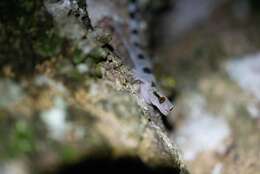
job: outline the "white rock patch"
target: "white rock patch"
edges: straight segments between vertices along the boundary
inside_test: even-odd
[[[0,79],[0,108],[4,108],[9,106],[18,102],[23,98],[24,94],[23,94],[24,92],[21,86],[20,86],[14,82],[10,80]]]
[[[60,92],[65,93],[66,91],[66,89],[63,84],[52,79],[44,75],[40,75],[36,77],[34,81],[35,84],[39,86],[41,86],[45,85],[55,89],[59,91]]]
[[[26,164],[23,161],[17,160],[13,161],[10,161],[2,163],[0,163],[0,174],[28,174],[29,172],[29,171]]]
[[[214,167],[211,173],[212,174],[221,174],[223,170],[223,164],[221,163],[217,163]]]
[[[66,132],[70,129],[71,125],[66,121],[66,105],[64,101],[61,97],[56,97],[55,99],[53,108],[50,109],[41,113],[41,117],[44,122],[47,126],[51,137],[56,140],[64,140],[65,136],[66,136]]]
[[[260,53],[255,54],[247,55],[243,57],[238,59],[234,59],[228,62],[226,68],[228,73],[232,80],[236,81],[241,88],[248,93],[254,96],[258,103],[259,101],[260,103]],[[247,107],[248,111],[254,119],[255,118],[260,117],[260,110],[258,106],[257,108],[257,104],[253,103],[254,99],[252,97],[252,102],[249,103]]]
[[[224,141],[230,134],[230,130],[229,126],[227,122],[224,118],[216,116],[210,113],[206,109],[206,103],[205,99],[201,96],[197,95],[188,96],[189,100],[185,101],[187,108],[185,115],[187,115],[187,119],[184,122],[182,126],[178,129],[176,133],[173,137],[174,141],[176,142],[183,152],[185,160],[194,160],[199,153],[203,152],[212,151],[216,152],[221,153],[226,149],[226,145]]]

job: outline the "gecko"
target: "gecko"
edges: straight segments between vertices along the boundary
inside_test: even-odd
[[[152,72],[152,67],[150,62],[150,58],[146,52],[142,48],[142,43],[140,38],[141,32],[142,34],[141,27],[140,13],[139,4],[139,0],[129,0],[128,8],[129,18],[129,22],[128,26],[129,30],[129,43],[125,43],[129,53],[129,56],[133,63],[133,71],[135,79],[140,82],[140,87],[139,96],[143,99],[145,103],[155,106],[163,115],[168,115],[173,108],[173,104],[169,100],[158,88],[155,77]]]

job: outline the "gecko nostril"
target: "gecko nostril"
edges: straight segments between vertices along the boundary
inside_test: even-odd
[[[143,70],[144,73],[151,74],[152,72],[150,68],[146,67],[144,67]]]

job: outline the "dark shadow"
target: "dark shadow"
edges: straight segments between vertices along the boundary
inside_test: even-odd
[[[167,116],[162,116],[161,119],[162,117],[162,122],[165,127],[167,131],[172,132],[174,131],[174,125],[169,121]]]
[[[252,11],[253,9],[253,14],[255,15],[259,15],[260,13],[259,11],[260,7],[260,1],[258,0],[250,0],[250,4]]]
[[[179,169],[167,168],[153,168],[149,167],[146,165],[140,160],[136,158],[121,158],[116,160],[108,159],[92,159],[84,160],[78,163],[71,165],[61,166],[61,168],[54,174],[74,174],[101,173],[114,173],[112,174],[119,173],[131,173],[136,174],[140,173],[157,174],[178,174],[180,173]]]

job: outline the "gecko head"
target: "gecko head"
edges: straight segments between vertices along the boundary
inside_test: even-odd
[[[172,109],[173,109],[173,105],[166,96],[165,96],[156,89],[156,88],[150,86],[152,85],[141,84],[141,89],[140,93],[142,98],[144,99],[147,104],[150,104],[156,107],[163,115],[167,116]]]
[[[167,97],[160,95],[160,97],[157,96],[157,95],[153,95],[156,97],[153,97],[151,102],[152,104],[153,105],[157,107],[163,115],[167,116],[173,108],[173,104],[169,101]]]

